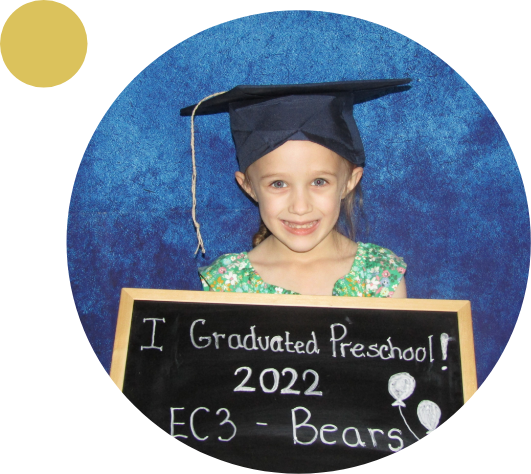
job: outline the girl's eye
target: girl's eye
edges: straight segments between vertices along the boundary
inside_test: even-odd
[[[323,186],[328,183],[327,182],[326,180],[321,178],[318,178],[313,181],[312,185],[317,186]]]
[[[286,183],[282,181],[279,180],[272,183],[271,185],[273,188],[277,188],[277,189],[286,187]]]

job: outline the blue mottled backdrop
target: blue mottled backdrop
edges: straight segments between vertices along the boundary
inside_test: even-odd
[[[201,290],[196,270],[223,253],[248,250],[259,221],[257,209],[239,190],[232,176],[237,167],[227,116],[198,117],[196,139],[198,158],[198,215],[208,254],[195,257],[196,237],[191,218],[190,118],[180,118],[179,109],[208,95],[241,84],[303,83],[363,79],[412,77],[412,89],[355,106],[355,114],[366,149],[367,163],[363,181],[366,219],[358,239],[388,247],[408,261],[408,293],[411,298],[464,299],[472,300],[478,375],[480,384],[488,375],[501,354],[513,330],[523,300],[529,265],[529,218],[524,188],[513,154],[497,122],[469,85],[443,61],[410,39],[378,25],[347,16],[318,12],[295,11],[270,13],[243,18],[207,30],[170,49],[135,78],[112,105],[95,132],[80,165],[71,200],[68,230],[68,261],[73,294],[84,329],[103,366],[109,371],[121,287]]]

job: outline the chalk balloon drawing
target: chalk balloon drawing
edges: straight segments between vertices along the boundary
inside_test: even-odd
[[[420,421],[428,430],[426,434],[430,433],[437,428],[440,420],[441,414],[441,410],[437,404],[429,400],[424,400],[419,403],[417,410],[417,414]]]
[[[398,406],[401,415],[406,426],[416,439],[419,440],[418,436],[415,434],[407,422],[401,408],[407,406],[403,401],[412,395],[416,386],[416,380],[408,373],[403,372],[392,375],[389,380],[388,389],[390,394],[395,400],[391,406]],[[429,400],[422,400],[417,407],[417,416],[424,427],[428,429],[426,435],[430,433],[438,427],[441,416],[441,411],[439,406],[435,403]],[[446,359],[446,349],[449,338],[448,334],[444,333],[441,336],[441,344],[443,348],[443,359]]]
[[[388,387],[389,392],[395,400],[392,404],[392,406],[397,406],[405,424],[409,430],[418,441],[419,439],[409,425],[401,409],[401,408],[406,406],[403,400],[406,399],[412,395],[415,389],[416,385],[415,379],[409,373],[401,372],[390,377]]]
[[[404,407],[406,406],[403,400],[407,399],[414,392],[416,383],[415,380],[409,373],[404,372],[402,373],[398,373],[390,377],[389,382],[388,389],[390,394],[396,401],[391,405],[395,406]]]

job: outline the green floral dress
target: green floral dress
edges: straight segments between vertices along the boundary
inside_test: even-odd
[[[393,295],[406,270],[407,266],[401,257],[397,257],[394,253],[389,250],[371,243],[358,243],[358,249],[353,264],[349,273],[335,283],[332,296],[378,297],[389,297]],[[199,272],[204,291],[242,292],[247,293],[284,294],[298,294],[298,293],[264,282],[251,265],[246,252],[238,254],[228,254],[220,256],[210,266],[200,268]]]

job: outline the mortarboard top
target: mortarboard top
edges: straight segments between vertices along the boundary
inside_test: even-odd
[[[215,114],[225,112],[229,113],[232,133],[241,170],[243,172],[258,159],[277,148],[289,140],[308,140],[319,144],[335,152],[355,165],[364,166],[365,156],[362,142],[353,115],[353,105],[393,92],[404,90],[396,87],[409,83],[411,79],[402,79],[349,81],[306,84],[278,85],[240,85],[228,91],[208,98],[197,104],[183,108],[179,113],[183,116]]]

